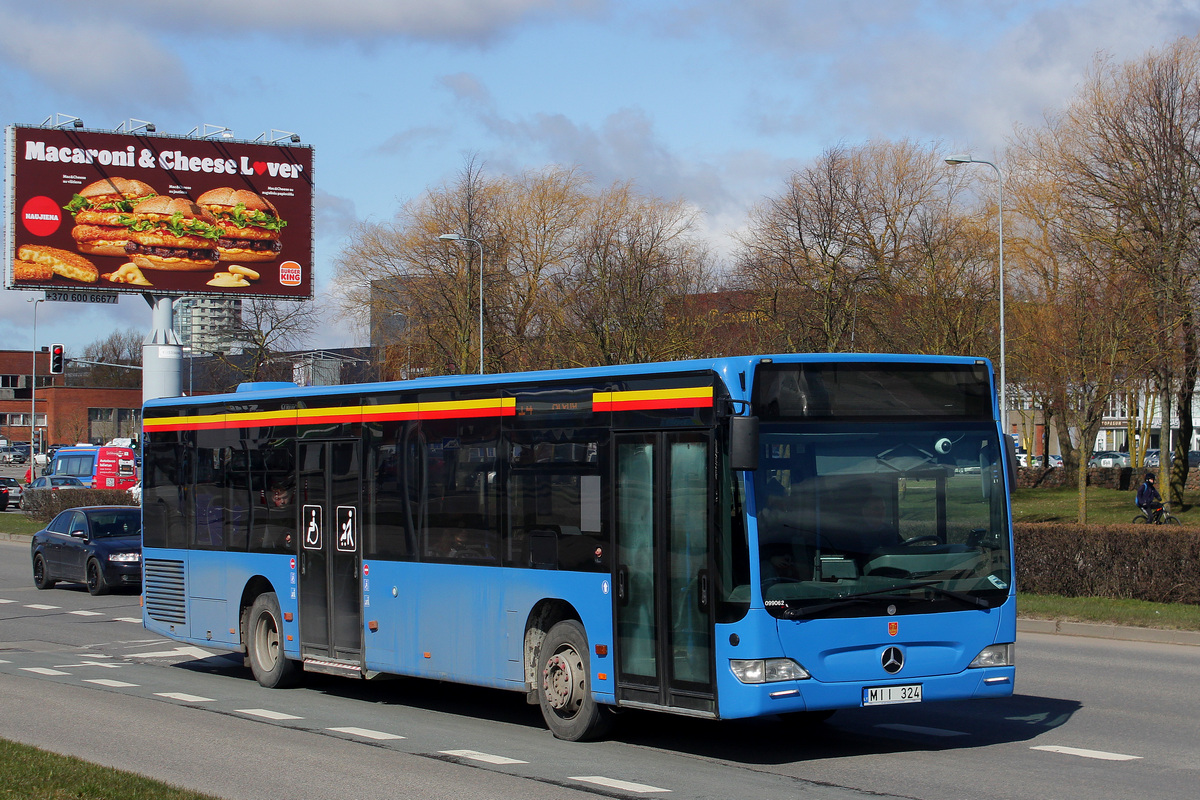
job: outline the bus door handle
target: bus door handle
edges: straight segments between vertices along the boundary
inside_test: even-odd
[[[628,603],[628,567],[623,565],[619,565],[616,574],[616,593],[618,602],[623,605]]]
[[[710,603],[710,589],[709,574],[707,569],[701,569],[698,574],[698,607],[701,612],[707,613]]]

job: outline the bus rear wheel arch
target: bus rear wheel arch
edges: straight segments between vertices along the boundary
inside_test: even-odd
[[[587,640],[583,626],[575,620],[562,620],[551,627],[540,646],[536,679],[538,700],[543,717],[554,736],[567,741],[587,741],[602,737],[612,726],[612,710],[597,703],[592,696],[590,668]]]
[[[256,680],[265,688],[285,688],[298,682],[301,670],[297,662],[284,655],[282,615],[276,594],[272,592],[264,592],[256,597],[243,618],[243,637],[246,644],[247,660]]]

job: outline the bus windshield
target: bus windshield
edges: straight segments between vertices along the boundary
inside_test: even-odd
[[[1007,598],[1012,579],[1001,448],[993,425],[958,421],[949,423],[763,424],[760,441],[761,459],[755,478],[762,597],[768,609],[778,617],[794,619],[940,611],[998,606]]]

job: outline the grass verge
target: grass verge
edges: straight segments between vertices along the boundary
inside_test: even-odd
[[[93,764],[74,757],[58,755],[31,746],[0,739],[0,800],[218,800],[214,797],[178,788],[135,774]]]
[[[1018,593],[1018,615],[1025,618],[1046,619],[1174,630],[1200,631],[1200,606],[1180,604],[1163,604],[1136,600],[1023,594]]]
[[[26,535],[31,536],[45,525],[26,516],[23,511],[10,509],[0,513],[0,533],[9,534]]]
[[[1011,495],[1013,522],[1075,522],[1078,518],[1079,493],[1076,487],[1057,488],[1019,488]],[[1133,502],[1134,492],[1089,486],[1087,494],[1087,519],[1089,524],[1129,524],[1139,512]],[[1182,524],[1200,526],[1200,496],[1195,492],[1185,492],[1183,507],[1171,506],[1171,513],[1180,519]]]

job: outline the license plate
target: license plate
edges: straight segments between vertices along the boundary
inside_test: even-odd
[[[863,687],[863,706],[922,702],[922,686],[918,684],[886,686],[872,687]]]

